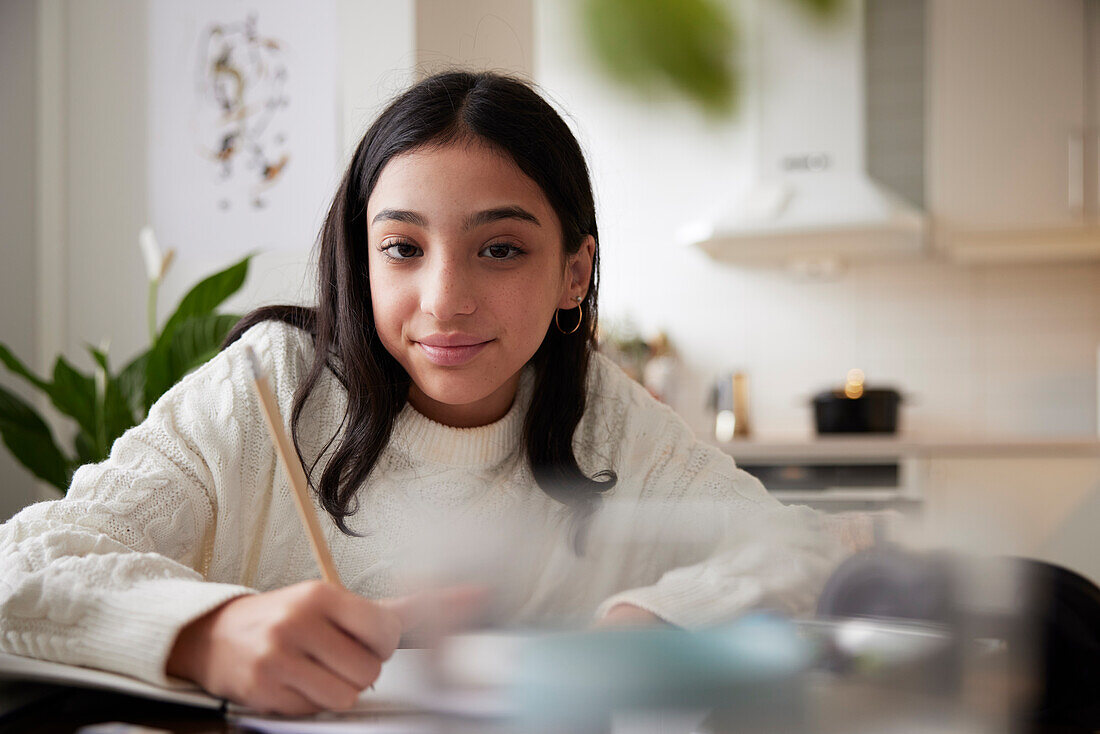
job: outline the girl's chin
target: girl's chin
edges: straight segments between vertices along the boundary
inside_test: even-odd
[[[469,420],[482,424],[495,421],[504,415],[510,407],[515,393],[503,394],[504,383],[486,385],[484,381],[458,375],[449,376],[423,375],[413,377],[415,385],[410,395],[410,401],[417,410],[431,418],[443,414],[459,420]]]
[[[421,398],[450,408],[459,408],[481,402],[493,394],[500,385],[485,385],[483,380],[476,380],[468,376],[456,375],[438,375],[424,374],[420,380],[414,375],[415,390],[420,393]]]

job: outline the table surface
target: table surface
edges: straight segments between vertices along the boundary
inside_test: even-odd
[[[84,726],[109,722],[123,722],[179,734],[244,734],[248,731],[225,719],[220,711],[187,707],[96,690],[6,682],[0,682],[0,704],[10,704],[14,695],[32,700],[26,689],[37,689],[38,701],[13,711],[0,708],[0,734],[71,734]],[[713,715],[699,726],[688,723],[684,714],[655,714],[580,730],[571,728],[557,732],[540,726],[537,734],[634,734],[688,734],[693,731],[709,734],[738,731],[779,733],[774,727],[744,727],[745,721],[735,721],[729,726],[723,725],[721,716]],[[848,696],[829,696],[830,704],[822,709],[814,707],[814,721],[807,726],[794,729],[831,734],[840,730],[852,734],[850,711],[872,701],[874,706],[887,709],[895,705],[878,694],[855,690]],[[515,725],[468,720],[436,720],[430,730],[435,734],[529,734]],[[978,731],[988,734],[991,730],[984,726],[973,728],[964,721],[944,720],[933,722],[921,720],[915,723],[922,734],[973,734]],[[1083,729],[1026,725],[992,729],[1030,734],[1082,734]],[[918,730],[902,723],[888,727],[893,732]],[[861,732],[884,731],[878,726],[860,727]],[[840,728],[827,724],[838,711],[841,718],[833,722]],[[391,719],[397,731],[402,720],[396,716]],[[782,727],[783,734],[798,734],[789,727]],[[699,721],[700,714],[696,713],[690,721]]]
[[[122,721],[182,734],[210,734],[242,731],[226,721],[220,711],[173,705],[104,691],[32,684],[0,682],[0,699],[7,709],[0,714],[0,734],[31,732],[35,734],[68,734],[88,725],[107,722]],[[11,710],[17,698],[25,702],[21,708]]]

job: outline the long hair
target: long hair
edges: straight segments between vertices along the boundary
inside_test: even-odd
[[[499,74],[456,72],[439,73],[416,84],[395,99],[366,132],[356,150],[326,216],[319,240],[317,306],[268,306],[246,315],[226,338],[225,347],[258,322],[275,319],[286,322],[311,333],[316,355],[304,380],[297,386],[292,411],[292,434],[301,458],[298,431],[306,401],[326,369],[332,370],[347,391],[347,411],[332,441],[344,431],[318,481],[307,471],[321,503],[344,534],[353,534],[345,520],[358,510],[356,496],[389,441],[397,417],[406,402],[410,381],[407,371],[385,350],[374,326],[367,257],[367,202],[385,165],[395,156],[426,146],[476,140],[506,153],[522,172],[538,184],[561,222],[564,253],[577,253],[587,235],[596,239],[592,276],[582,304],[584,317],[578,330],[566,335],[552,324],[531,360],[535,373],[534,391],[524,427],[525,450],[534,479],[546,494],[573,509],[573,541],[578,552],[583,546],[586,521],[597,507],[599,494],[615,486],[616,474],[607,468],[588,478],[580,468],[572,449],[573,434],[586,408],[586,380],[597,334],[598,236],[593,196],[586,163],[575,137],[555,110],[525,82]]]

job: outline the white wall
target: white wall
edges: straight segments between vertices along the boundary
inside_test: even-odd
[[[67,76],[64,92],[68,237],[62,277],[68,288],[63,340],[67,351],[84,364],[83,344],[109,338],[115,362],[120,363],[146,344],[144,269],[137,248],[137,233],[149,220],[145,150],[147,93],[145,74],[147,3],[119,0],[90,3],[70,1],[63,4],[67,39],[64,64]],[[341,83],[341,138],[345,155],[340,162],[341,170],[333,171],[333,193],[349,154],[382,103],[409,83],[414,62],[412,1],[368,2],[338,0]],[[255,259],[246,288],[226,306],[242,311],[264,303],[310,301],[314,288],[308,266],[312,242],[303,242],[301,253],[262,253]],[[175,262],[161,291],[162,316],[193,283],[229,262],[182,254]]]
[[[701,433],[711,425],[705,403],[706,382],[722,371],[742,368],[750,375],[752,420],[759,434],[808,433],[812,423],[808,399],[817,391],[839,384],[852,366],[865,370],[870,383],[895,385],[910,399],[903,410],[903,429],[940,438],[953,434],[1095,435],[1097,428],[1097,347],[1100,343],[1100,264],[965,268],[933,261],[855,267],[833,282],[804,282],[782,272],[745,270],[713,262],[699,252],[674,245],[676,227],[723,204],[749,172],[749,136],[742,123],[708,124],[686,109],[644,103],[611,87],[593,72],[568,3],[537,1],[535,78],[567,110],[589,156],[597,190],[602,250],[601,316],[607,318],[632,317],[644,331],[666,330],[686,363],[676,406]]]
[[[507,72],[530,78],[533,64],[532,19],[532,0],[416,0],[416,48],[418,79],[454,66]]]
[[[0,4],[0,129],[0,228],[0,340],[30,365],[36,364],[36,228],[34,200],[38,174],[35,165],[37,108],[35,83],[37,63],[36,9],[34,0],[10,0]],[[5,448],[0,447],[0,522],[33,499],[35,483],[32,476],[8,454]],[[0,384],[33,403],[33,393],[0,367]]]

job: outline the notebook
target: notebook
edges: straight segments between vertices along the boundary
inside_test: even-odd
[[[106,690],[149,699],[210,709],[222,709],[232,714],[246,714],[248,710],[226,702],[203,691],[190,682],[174,679],[169,687],[162,687],[120,674],[85,667],[63,664],[0,652],[0,680],[31,682]],[[422,690],[427,661],[428,650],[406,649],[400,650],[386,663],[380,676],[373,689],[368,689],[361,694],[357,711],[382,713],[424,711]]]

